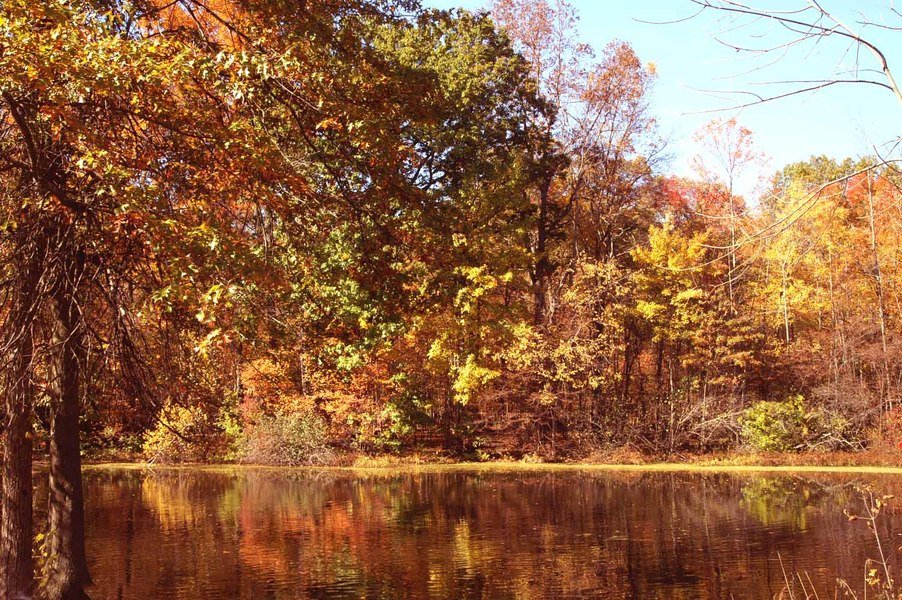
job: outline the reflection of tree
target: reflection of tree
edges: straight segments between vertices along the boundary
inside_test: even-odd
[[[592,473],[547,471],[378,473],[246,470],[216,471],[101,472],[88,477],[93,528],[89,536],[96,562],[98,597],[147,598],[166,588],[177,598],[253,598],[346,597],[389,598],[652,597],[659,595],[693,598],[769,597],[783,586],[776,552],[787,558],[787,569],[808,571],[826,587],[837,577],[857,572],[868,546],[861,528],[850,527],[840,509],[850,500],[842,481],[713,474]]]
[[[751,479],[742,486],[740,506],[765,525],[788,524],[800,531],[806,530],[808,523],[807,515],[810,511],[825,508],[824,504],[829,504],[828,509],[840,511],[849,499],[850,486],[827,486],[817,482],[796,477],[757,477]]]

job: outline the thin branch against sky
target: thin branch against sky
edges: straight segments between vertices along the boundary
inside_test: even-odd
[[[664,131],[670,134],[671,169],[680,175],[691,175],[690,158],[698,152],[691,135],[714,116],[736,117],[754,132],[764,154],[770,157],[772,169],[822,153],[837,158],[871,154],[871,145],[885,143],[886,131],[902,131],[902,111],[885,86],[880,67],[865,60],[857,60],[851,44],[809,44],[802,48],[797,34],[785,28],[783,42],[768,42],[768,36],[777,32],[775,25],[749,24],[737,30],[737,24],[709,10],[697,15],[701,7],[691,0],[656,0],[640,3],[600,2],[596,0],[572,0],[581,17],[579,27],[582,37],[598,50],[614,37],[629,42],[644,61],[655,64],[658,77],[652,106]],[[877,15],[876,24],[889,25],[902,20],[887,0],[863,0],[855,3],[833,1],[821,3],[824,8],[839,6],[842,21],[850,25],[864,15]],[[887,51],[890,63],[902,61],[902,46],[884,42],[895,31],[877,26],[864,29],[876,43]],[[716,40],[730,35],[734,45],[784,45],[783,51],[756,57],[731,49]],[[482,0],[425,0],[429,5],[444,8],[459,6],[473,10],[486,6]],[[753,92],[764,98],[781,95],[780,101],[748,106],[725,91],[742,91],[748,99]],[[781,3],[782,15],[799,17],[803,10],[812,11],[806,0],[791,4]],[[795,80],[811,80],[807,93],[787,94]],[[751,194],[753,182],[740,182],[737,188]],[[826,86],[817,84],[815,80],[843,80]],[[857,79],[874,82],[855,85],[844,82]]]

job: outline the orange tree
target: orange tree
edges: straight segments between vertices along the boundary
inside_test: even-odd
[[[81,598],[89,581],[85,557],[78,421],[87,389],[113,370],[126,398],[167,402],[183,393],[156,365],[167,344],[192,339],[200,352],[248,334],[255,319],[241,318],[252,292],[284,284],[273,257],[280,251],[271,234],[276,224],[290,222],[315,232],[332,215],[392,215],[407,201],[409,185],[398,168],[403,156],[397,133],[412,99],[401,75],[376,57],[361,32],[375,22],[394,20],[397,9],[413,9],[411,3],[338,0],[297,7],[279,3],[185,1],[180,3],[6,2],[0,12],[0,108],[4,226],[4,338],[10,361],[4,367],[6,413],[0,595],[30,594],[34,585],[31,554],[30,409],[37,398],[45,401],[50,434],[50,486],[46,594],[52,598]]]

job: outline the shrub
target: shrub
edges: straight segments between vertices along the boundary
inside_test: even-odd
[[[244,445],[244,437],[241,419],[233,402],[228,402],[220,411],[216,423],[222,433],[223,444],[220,454],[220,458],[227,462],[237,462],[241,460],[245,454]]]
[[[360,449],[365,451],[386,452],[395,452],[399,450],[404,439],[410,434],[413,429],[409,421],[409,416],[390,401],[380,410],[361,414],[355,419],[356,431],[355,445]]]
[[[745,443],[756,450],[783,452],[798,450],[808,439],[812,431],[811,422],[814,417],[806,410],[804,398],[799,394],[784,401],[762,401],[755,404],[745,411],[740,421],[742,437]]]
[[[143,436],[139,434],[122,430],[114,425],[107,425],[101,428],[90,428],[86,431],[83,430],[82,446],[84,456],[89,459],[107,462],[115,462],[125,460],[130,460],[142,454],[144,441]],[[40,434],[36,431],[36,437]]]
[[[863,446],[860,429],[847,419],[835,412],[824,408],[808,409],[804,399],[800,394],[781,402],[764,401],[757,403],[745,411],[740,420],[742,438],[749,447],[759,451],[784,452],[802,450],[861,450]]]
[[[282,409],[273,414],[262,415],[251,425],[246,426],[244,434],[244,461],[256,464],[279,465],[289,466],[328,463],[334,461],[334,455],[328,445],[328,437],[325,421],[310,411],[294,411]]]
[[[224,450],[228,444],[225,433],[213,417],[206,411],[199,407],[170,406],[166,408],[160,416],[156,427],[146,433],[142,449],[146,458],[152,462],[199,462],[217,460],[223,457]]]

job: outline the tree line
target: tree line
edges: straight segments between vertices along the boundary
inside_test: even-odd
[[[665,145],[649,102],[657,73],[624,42],[614,40],[596,54],[577,40],[575,11],[564,3],[498,0],[489,12],[426,10],[413,0],[329,0],[313,2],[226,0],[47,1],[7,0],[0,9],[0,235],[2,318],[3,468],[0,597],[84,598],[90,581],[85,552],[81,459],[131,451],[149,460],[221,460],[297,464],[335,461],[347,454],[433,450],[479,458],[533,455],[557,461],[625,445],[660,454],[754,445],[762,449],[857,448],[897,436],[900,377],[900,178],[892,162],[818,158],[785,167],[768,179],[759,197],[743,198],[736,178],[760,168],[752,134],[733,120],[716,120],[699,135],[706,149],[693,179],[668,175]],[[35,554],[33,457],[48,459],[47,522]]]

